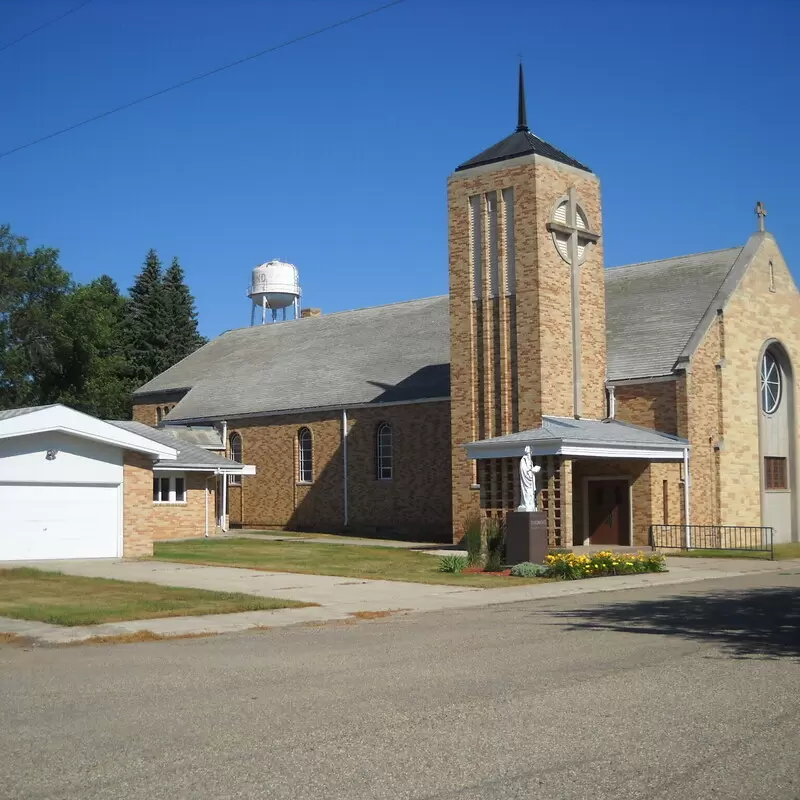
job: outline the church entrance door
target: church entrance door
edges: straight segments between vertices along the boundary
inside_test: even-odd
[[[630,530],[629,481],[622,479],[602,480],[589,478],[587,485],[588,538],[585,544],[596,545],[630,545]]]

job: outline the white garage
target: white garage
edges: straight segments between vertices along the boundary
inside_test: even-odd
[[[121,557],[123,550],[123,455],[125,451],[141,453],[162,461],[176,458],[176,449],[65,407],[56,405],[0,412],[0,561]]]

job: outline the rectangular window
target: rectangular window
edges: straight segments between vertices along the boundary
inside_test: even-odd
[[[663,479],[662,491],[663,509],[663,524],[669,524],[669,502],[668,481]]]
[[[482,213],[483,199],[481,195],[476,195],[469,198],[470,208],[470,257],[472,277],[472,299],[476,300],[481,298],[483,290],[483,222]]]
[[[153,501],[156,503],[186,503],[186,485],[184,476],[171,476],[169,477],[155,477],[153,481]]]
[[[493,298],[498,296],[499,288],[498,233],[498,200],[496,192],[491,192],[486,195],[486,202],[487,224],[489,268],[489,296]]]
[[[787,459],[784,457],[765,457],[764,462],[765,486],[765,490],[786,490],[788,487],[787,470]]]

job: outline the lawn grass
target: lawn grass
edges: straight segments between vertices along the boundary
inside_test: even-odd
[[[223,540],[164,541],[155,543],[155,559],[249,568],[370,579],[377,579],[487,588],[505,587],[544,582],[543,578],[515,578],[477,573],[439,573],[439,558],[430,555],[395,548],[295,542],[261,541],[254,539],[227,539]]]
[[[663,553],[669,557],[712,558],[745,558],[770,559],[770,552],[752,551],[739,551],[712,549],[699,549],[697,550],[667,550]],[[774,556],[775,560],[795,559],[800,558],[800,543],[784,543],[774,545]]]
[[[266,610],[309,605],[293,601],[240,594],[161,586],[154,584],[74,576],[28,568],[0,569],[0,616],[71,626],[175,616],[229,613],[244,611]]]

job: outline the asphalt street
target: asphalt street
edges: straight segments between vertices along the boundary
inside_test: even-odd
[[[796,562],[780,572],[676,586],[587,595],[482,608],[401,615],[376,620],[247,632],[210,638],[134,644],[39,647],[0,646],[0,798],[294,798],[443,798],[465,800],[504,798],[693,798],[800,799],[800,566]]]

